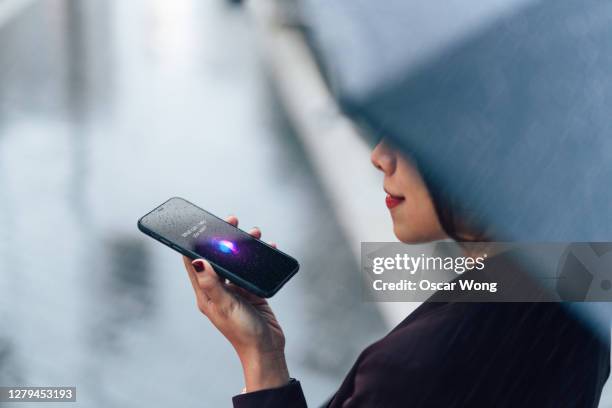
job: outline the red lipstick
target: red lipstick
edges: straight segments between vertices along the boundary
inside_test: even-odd
[[[405,200],[404,199],[403,197],[396,197],[389,194],[387,194],[386,199],[386,204],[389,209],[391,209],[395,207]]]

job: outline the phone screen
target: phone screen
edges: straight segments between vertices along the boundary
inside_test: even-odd
[[[261,296],[271,296],[292,276],[297,272],[299,265],[295,259],[253,237],[248,234],[182,198],[172,198],[139,220],[138,225],[142,231],[190,257],[197,255],[211,262],[219,274],[239,285]]]

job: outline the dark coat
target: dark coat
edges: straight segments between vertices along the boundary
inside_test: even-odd
[[[362,352],[333,397],[326,406],[330,408],[376,407],[597,407],[601,392],[610,370],[610,339],[597,336],[567,311],[561,303],[436,303],[425,303],[418,308],[386,336],[368,347]],[[293,381],[284,387],[238,395],[233,398],[234,408],[266,407],[303,408],[306,404],[299,381]]]

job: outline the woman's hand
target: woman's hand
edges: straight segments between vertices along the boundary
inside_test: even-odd
[[[228,340],[236,351],[242,363],[246,388],[248,392],[285,385],[290,381],[284,354],[285,339],[282,330],[266,300],[220,278],[209,263],[202,259],[192,260],[183,256],[186,269],[195,292],[198,308]],[[261,239],[261,231],[254,227],[248,233],[255,238]],[[225,220],[234,226],[238,226],[238,219],[233,215]]]

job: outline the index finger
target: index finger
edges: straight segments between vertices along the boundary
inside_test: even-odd
[[[235,227],[238,227],[238,219],[236,216],[232,215],[231,215],[225,218],[226,223],[227,222]]]

